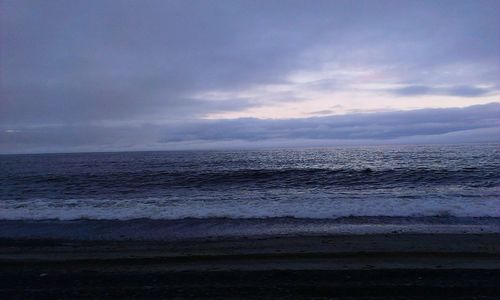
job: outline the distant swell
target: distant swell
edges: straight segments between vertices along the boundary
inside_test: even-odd
[[[394,188],[426,187],[451,184],[463,187],[488,188],[500,186],[500,177],[498,171],[493,168],[476,168],[472,167],[451,169],[414,168],[374,169],[366,167],[358,169],[300,168],[284,169],[258,169],[222,170],[209,172],[197,171],[178,171],[172,172],[143,170],[135,172],[84,173],[78,174],[48,174],[17,177],[11,176],[5,179],[4,198],[24,198],[18,191],[26,186],[30,187],[29,193],[23,194],[31,198],[43,198],[49,192],[51,196],[78,197],[86,197],[96,194],[103,195],[128,196],[146,191],[150,192],[161,191],[168,189],[199,189],[212,190],[236,187],[240,189],[295,188],[324,188],[328,189],[345,188],[355,189]]]

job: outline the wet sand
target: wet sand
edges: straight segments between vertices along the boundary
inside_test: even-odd
[[[500,234],[387,234],[379,235],[296,236],[168,241],[93,241],[0,239],[0,299],[79,298],[106,298],[249,299],[283,298],[302,299],[316,298],[321,299],[469,299],[500,299]]]

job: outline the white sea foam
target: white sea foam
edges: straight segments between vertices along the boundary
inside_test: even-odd
[[[287,217],[321,219],[330,219],[353,216],[419,217],[434,216],[473,217],[500,217],[500,199],[496,197],[461,198],[457,197],[442,198],[438,197],[423,197],[418,199],[380,198],[337,199],[329,197],[320,197],[316,196],[304,197],[300,200],[266,199],[251,199],[229,200],[200,199],[182,200],[156,198],[115,200],[109,199],[79,199],[65,200],[43,199],[21,200],[6,200],[0,201],[0,219],[7,220],[41,220],[48,219],[71,220],[81,219],[112,220],[126,220],[142,218],[171,220],[187,218],[262,218]]]

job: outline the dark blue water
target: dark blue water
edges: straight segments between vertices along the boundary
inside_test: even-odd
[[[399,146],[250,151],[158,152],[15,155],[0,156],[0,220],[36,220],[53,219],[66,220],[89,219],[127,220],[139,218],[173,220],[188,218],[224,218],[239,219],[272,218],[335,219],[349,217],[500,217],[500,158],[498,145],[462,145],[458,146]]]

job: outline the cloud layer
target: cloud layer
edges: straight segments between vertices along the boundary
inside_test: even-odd
[[[500,126],[500,104],[492,104],[488,105],[473,106],[463,109],[459,108],[445,109],[423,109],[419,110],[378,113],[350,114],[338,116],[318,117],[299,119],[279,120],[244,119],[197,122],[183,126],[167,132],[163,142],[172,142],[196,140],[243,140],[254,141],[274,139],[305,139],[344,140],[363,139],[380,140],[414,136],[438,135],[453,132],[486,128],[492,128]]]
[[[445,95],[463,97],[476,97],[484,95],[495,92],[494,89],[483,88],[471,86],[464,85],[458,86],[454,86],[443,88],[429,86],[417,85],[410,86],[406,86],[401,88],[395,89],[392,92],[397,95],[406,96],[436,95]]]
[[[333,116],[278,120],[264,119],[202,120],[179,123],[159,124],[144,124],[137,126],[82,125],[37,127],[20,130],[4,130],[0,134],[0,151],[4,153],[30,152],[25,149],[37,152],[84,151],[206,149],[264,147],[327,146],[357,144],[416,143],[437,143],[500,142],[500,102],[486,105],[480,105],[463,108],[429,109],[376,113],[362,113]]]
[[[17,137],[18,145],[13,147],[11,137],[9,147],[30,149],[44,143],[63,149],[86,139],[98,148],[121,138],[128,140],[131,148],[144,146],[143,134],[153,141],[150,133],[137,134],[137,141],[133,142],[123,128],[133,133],[145,126],[145,131],[165,131],[164,141],[186,142],[186,132],[205,140],[216,134],[195,124],[206,124],[205,119],[217,120],[211,128],[221,127],[240,128],[230,138],[255,139],[261,129],[262,137],[271,138],[389,138],[376,127],[367,126],[365,134],[348,127],[366,117],[350,114],[356,111],[387,111],[470,106],[498,101],[500,86],[500,2],[495,0],[469,1],[441,0],[437,1],[389,0],[373,1],[327,0],[227,1],[154,0],[134,1],[91,0],[70,2],[62,0],[40,1],[0,1],[0,126],[3,130],[38,132],[31,137]],[[306,119],[311,116],[322,116],[330,114],[349,114],[335,119]],[[298,130],[282,133],[279,128],[288,126]],[[332,131],[328,122],[344,124]],[[267,118],[283,119],[279,122],[258,120]],[[414,133],[432,133],[420,127]],[[390,137],[400,136],[394,128]],[[434,130],[439,133],[447,131],[445,127]]]

